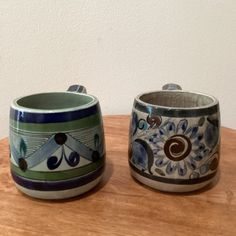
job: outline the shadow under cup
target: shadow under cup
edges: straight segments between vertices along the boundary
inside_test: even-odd
[[[129,161],[132,176],[144,184],[159,190],[173,192],[186,192],[199,189],[209,184],[215,179],[218,167],[220,152],[220,120],[219,103],[216,98],[203,94],[191,92],[172,90],[174,91],[159,91],[141,94],[135,98],[132,112],[132,116],[130,126]]]
[[[89,190],[98,184],[103,174],[105,161],[104,132],[100,108],[98,100],[93,96],[81,93],[65,92],[59,92],[57,93],[44,93],[31,95],[14,100],[11,106],[10,113],[10,147],[11,173],[17,188],[26,194],[37,198],[48,199],[60,199],[72,197],[83,193]]]

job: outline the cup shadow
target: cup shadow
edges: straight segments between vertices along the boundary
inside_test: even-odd
[[[113,174],[113,164],[110,160],[106,159],[105,169],[101,180],[98,185],[97,185],[93,188],[87,192],[84,193],[78,196],[73,197],[64,199],[44,199],[34,198],[27,195],[23,193],[18,190],[18,192],[19,192],[27,198],[34,201],[39,202],[43,202],[52,204],[55,203],[61,203],[77,201],[88,197],[91,195],[96,194],[94,193],[98,192],[106,185]]]

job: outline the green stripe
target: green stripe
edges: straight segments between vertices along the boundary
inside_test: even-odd
[[[64,180],[80,176],[87,174],[97,169],[103,165],[104,165],[105,161],[105,156],[104,156],[96,162],[74,169],[67,170],[65,171],[51,172],[47,172],[37,171],[27,170],[24,172],[18,167],[11,163],[11,169],[14,173],[18,175],[29,179],[40,180],[51,181],[55,181]]]
[[[28,123],[18,122],[14,120],[10,119],[10,126],[16,129],[20,130],[38,132],[58,132],[58,131],[62,132],[66,132],[82,128],[90,128],[94,126],[99,125],[101,122],[101,118],[99,114],[97,114],[77,120],[68,122],[52,123],[40,124],[32,123]]]

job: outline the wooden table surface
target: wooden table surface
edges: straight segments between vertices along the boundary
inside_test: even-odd
[[[77,235],[82,236],[91,235],[102,236],[121,235],[129,236],[138,235],[161,235],[165,236],[172,235],[236,235],[236,131],[222,128],[222,143],[220,167],[220,177],[217,183],[213,186],[203,190],[187,194],[169,194],[153,190],[138,183],[130,176],[127,158],[129,116],[104,116],[107,153],[107,162],[105,175],[100,185],[93,190],[83,196],[64,201],[45,201],[33,199],[22,194],[15,188],[9,172],[9,162],[8,139],[0,140],[0,235]]]

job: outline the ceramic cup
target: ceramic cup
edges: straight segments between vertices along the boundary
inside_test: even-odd
[[[162,91],[157,91],[140,94],[135,98],[132,113],[130,128],[129,157],[129,162],[132,176],[142,183],[158,190],[173,192],[186,192],[199,189],[207,185],[213,181],[216,176],[220,153],[220,121],[219,102],[212,96],[200,93],[184,91],[180,90],[180,86],[173,84],[169,84],[164,86]]]
[[[16,186],[22,192],[33,197],[45,199],[62,199],[76,196],[85,192],[91,189],[98,184],[103,174],[105,161],[104,132],[99,102],[95,96],[85,94],[86,90],[83,86],[72,85],[67,92],[59,92],[35,94],[16,99],[12,102],[10,110],[10,147],[11,173]]]

